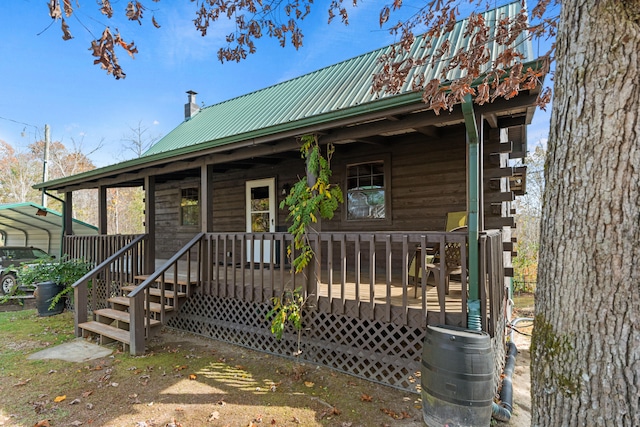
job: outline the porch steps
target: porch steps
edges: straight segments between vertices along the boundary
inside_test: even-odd
[[[197,285],[197,280],[193,280],[187,281],[186,279],[178,277],[178,281],[175,281],[173,275],[167,275],[164,280],[164,284],[175,284],[184,286],[189,285]],[[133,278],[140,283],[144,281],[151,276],[147,275],[137,275]],[[158,278],[154,281],[158,284],[162,282],[161,278]]]
[[[108,343],[104,338],[104,337],[124,343],[125,345],[129,345],[130,341],[130,331],[96,321],[89,321],[87,322],[81,323],[77,326],[85,332],[87,331],[96,334],[100,336],[100,344]]]
[[[130,314],[127,312],[108,308],[93,311],[97,321],[104,324],[111,324],[115,322],[119,322],[128,325],[130,322]],[[150,325],[153,329],[153,327],[161,325],[161,321],[154,319],[150,319]],[[147,323],[145,318],[145,327]]]
[[[127,307],[131,304],[129,298],[122,296],[114,297],[108,299],[107,301],[117,306],[123,306]],[[154,313],[160,313],[162,308],[162,304],[154,302],[149,302],[149,310]],[[169,312],[174,310],[173,306],[164,304],[164,308],[165,312]],[[145,310],[147,305],[146,300],[144,304]]]
[[[149,288],[149,293],[151,296],[160,298],[162,294],[161,290],[158,288]],[[174,299],[176,295],[175,291],[164,290],[165,299]],[[137,286],[131,285],[121,287],[121,291],[122,290],[128,293],[134,290]],[[184,292],[178,292],[177,295],[178,298],[186,297],[188,295]]]

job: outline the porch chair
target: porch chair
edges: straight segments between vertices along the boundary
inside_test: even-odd
[[[467,226],[467,211],[459,211],[457,212],[448,212],[445,227],[445,231],[448,232],[454,229]]]
[[[451,274],[461,274],[462,270],[461,245],[460,243],[452,242],[444,244],[444,249],[437,262],[426,264],[427,276],[433,271],[436,287],[440,281],[440,274],[445,274],[445,295],[449,295],[449,283]],[[468,228],[465,226],[450,229],[451,232],[458,231],[464,231]],[[444,256],[444,269],[443,271],[442,259]]]
[[[466,228],[467,224],[467,211],[456,211],[447,213],[445,225],[445,232],[448,232],[456,230],[460,228]],[[422,250],[418,247],[410,263],[408,273],[414,280],[414,298],[417,298],[419,281],[421,278],[421,266],[419,262],[419,256],[421,256]],[[425,261],[428,267],[430,265],[440,265],[434,262],[438,260],[438,255],[431,250],[430,254],[428,250],[425,254]],[[427,267],[427,280],[429,274],[429,270]],[[448,280],[447,282],[447,295],[448,293]]]

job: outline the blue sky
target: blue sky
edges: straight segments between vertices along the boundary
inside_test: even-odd
[[[145,11],[144,25],[126,21],[122,12],[127,0],[112,0],[115,16],[109,21],[98,12],[94,0],[80,0],[80,7],[68,21],[74,40],[62,41],[59,21],[51,25],[45,0],[11,0],[2,2],[0,21],[0,138],[20,150],[26,149],[27,145],[43,138],[44,124],[50,124],[52,140],[62,141],[67,147],[79,146],[100,167],[130,158],[133,154],[126,150],[123,141],[140,122],[151,137],[165,135],[183,120],[187,89],[197,91],[197,104],[211,105],[315,70],[393,43],[395,39],[377,25],[381,2],[362,2],[350,12],[350,24],[347,28],[338,21],[327,26],[327,2],[320,2],[303,24],[304,46],[299,50],[279,47],[276,40],[265,38],[258,43],[258,52],[242,62],[220,64],[215,55],[231,25],[221,20],[203,39],[193,27],[196,3],[186,0],[164,0],[157,3],[146,1],[147,5],[158,9]],[[104,24],[119,29],[126,42],[135,41],[139,52],[133,60],[120,49],[120,63],[127,75],[125,79],[117,81],[95,65],[88,49],[93,38],[100,36]],[[538,110],[529,131],[529,146],[547,138],[549,114]],[[149,20],[152,13],[162,28],[154,29]],[[403,7],[405,13],[412,9],[406,1]],[[92,152],[101,142],[102,148]]]

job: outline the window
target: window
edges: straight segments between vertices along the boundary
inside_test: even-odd
[[[189,188],[187,189],[182,189],[181,194],[180,217],[181,225],[199,225],[199,193],[197,188]]]
[[[385,210],[386,202],[386,195],[385,166],[383,161],[377,161],[347,166],[347,220],[380,219],[386,219],[386,214]]]

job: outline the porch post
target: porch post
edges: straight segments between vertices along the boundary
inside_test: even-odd
[[[156,230],[155,223],[155,176],[146,176],[144,181],[145,193],[145,231],[148,236],[147,244],[144,255],[144,274],[149,274],[155,271],[155,234]]]
[[[213,199],[212,189],[210,183],[212,175],[213,177],[212,165],[203,164],[201,167],[201,181],[200,185],[201,199],[200,207],[201,215],[201,231],[204,233],[213,232],[213,217],[212,213]]]
[[[205,233],[209,233],[213,231],[213,197],[211,181],[213,174],[213,169],[212,165],[202,164],[201,169],[200,198],[200,208],[201,232]],[[212,263],[209,258],[211,254],[207,247],[208,239],[202,239],[200,245],[199,259],[200,271],[200,280],[210,285],[211,278],[209,276],[211,269],[207,267]]]
[[[469,306],[475,305],[479,298],[478,273],[479,264],[478,255],[478,246],[479,232],[478,228],[479,220],[479,187],[480,179],[479,156],[478,130],[473,107],[473,103],[471,95],[467,95],[462,105],[463,112],[467,134],[469,162],[468,175],[468,192],[469,196],[468,205],[469,260]]]
[[[63,205],[63,211],[64,209],[63,218],[63,231],[64,235],[73,235],[73,193],[70,191],[65,192],[65,197]]]
[[[104,186],[100,186],[98,192],[98,232],[100,235],[104,235],[108,234],[107,225],[107,188]]]

